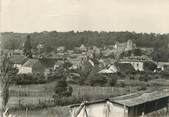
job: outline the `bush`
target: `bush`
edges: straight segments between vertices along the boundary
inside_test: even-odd
[[[77,99],[76,97],[70,96],[72,97],[65,97],[59,98],[55,98],[55,105],[63,106],[72,104],[77,103],[79,103],[83,100],[79,98]]]
[[[154,71],[157,67],[157,66],[154,62],[148,61],[147,61],[142,64],[144,64],[143,67],[144,65],[144,70],[147,71]]]
[[[85,82],[85,84],[92,86],[102,86],[106,85],[107,81],[107,78],[104,76],[100,74],[93,74],[89,76]]]
[[[117,78],[108,78],[108,82],[107,80],[108,86],[114,86],[116,84],[117,80]]]
[[[16,75],[16,76],[13,80],[14,83],[17,84],[21,85],[28,84],[39,84],[47,82],[46,81],[45,77],[43,76],[45,75],[39,74],[20,74]]]
[[[55,93],[54,97],[55,99],[64,97],[68,97],[71,96],[71,95],[73,91],[72,87],[70,86],[68,86],[67,82],[64,80],[61,80],[57,81],[54,91]]]

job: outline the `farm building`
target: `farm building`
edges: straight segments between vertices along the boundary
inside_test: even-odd
[[[71,111],[71,116],[74,117],[148,117],[152,116],[151,117],[157,116],[156,117],[162,116],[166,116],[168,111],[168,105],[169,93],[165,91],[154,91],[152,92],[142,92],[126,95],[120,96],[113,98],[109,98],[109,99],[83,103],[80,105],[71,105],[70,107]]]

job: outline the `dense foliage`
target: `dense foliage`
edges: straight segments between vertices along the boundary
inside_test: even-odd
[[[29,84],[37,84],[46,83],[47,82],[44,76],[40,74],[20,74],[16,75],[13,79],[13,82],[16,84],[22,85]]]
[[[77,32],[72,31],[68,32],[57,32],[55,31],[49,32],[43,31],[45,32],[35,33],[30,33],[29,35],[31,36],[32,46],[34,48],[40,43],[44,43],[51,48],[47,48],[47,52],[48,51],[52,48],[55,48],[59,46],[64,46],[68,49],[72,49],[73,48],[81,45],[82,43],[86,45],[95,45],[99,47],[102,47],[106,45],[111,45],[115,43],[117,41],[121,42],[125,42],[130,39],[138,46],[141,47],[161,47],[168,44],[169,38],[169,34],[157,34],[153,33],[149,34],[145,33],[125,32],[100,32],[94,31],[96,32],[91,31]],[[25,42],[27,34],[25,33],[14,33],[11,32],[7,33],[2,33],[2,39],[3,47],[9,49],[13,49],[22,48],[22,43]]]
[[[0,93],[1,91],[0,100],[0,114],[2,114],[2,113],[6,108],[7,102],[8,104],[9,96],[9,89],[10,85],[12,82],[13,77],[17,74],[18,70],[17,69],[13,67],[13,65],[10,61],[8,56],[6,55],[0,55],[1,56],[0,59]]]
[[[30,36],[28,35],[26,40],[23,46],[23,51],[25,55],[29,58],[32,58],[32,54],[31,49],[32,49],[31,40]]]

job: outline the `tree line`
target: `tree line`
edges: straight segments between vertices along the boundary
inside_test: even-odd
[[[20,49],[23,47],[23,43],[24,43],[27,37],[27,35],[30,35],[31,40],[32,48],[36,48],[36,46],[40,43],[52,48],[53,49],[55,49],[59,46],[64,46],[68,49],[73,49],[74,47],[78,47],[82,44],[86,45],[87,46],[96,45],[94,46],[102,47],[110,45],[112,45],[116,42],[125,42],[130,39],[131,40],[139,47],[154,47],[152,48],[168,46],[169,38],[169,34],[161,34],[149,33],[151,34],[145,33],[139,33],[124,31],[126,32],[100,32],[94,31],[74,32],[75,31],[64,32],[50,31],[52,32],[43,31],[45,32],[41,32],[37,33],[38,32],[30,33],[16,33],[10,32],[2,33],[2,42],[3,48],[8,49],[12,49],[12,50],[16,49]]]

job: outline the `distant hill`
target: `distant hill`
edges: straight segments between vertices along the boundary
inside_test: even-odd
[[[58,32],[54,31],[50,32],[44,31],[45,32],[35,33],[18,33],[8,32],[2,33],[2,42],[3,48],[10,49],[15,49],[22,48],[22,46],[26,38],[26,35],[30,35],[31,36],[32,46],[35,47],[40,43],[46,44],[48,46],[55,48],[59,46],[64,46],[68,49],[72,49],[73,48],[81,45],[82,44],[89,46],[91,45],[95,45],[99,47],[102,47],[108,45],[112,45],[116,42],[118,41],[120,42],[124,42],[130,39],[131,40],[139,47],[149,47],[164,46],[164,45],[168,46],[169,40],[169,34],[160,34],[150,33],[152,34],[143,33],[127,32],[129,31],[123,32],[102,32],[92,31],[76,32],[72,31],[68,32]]]

